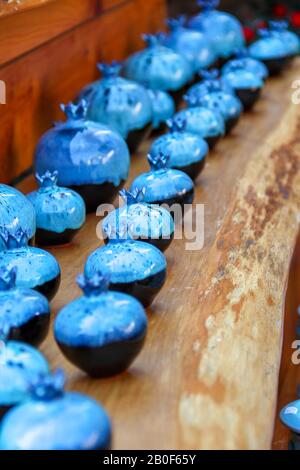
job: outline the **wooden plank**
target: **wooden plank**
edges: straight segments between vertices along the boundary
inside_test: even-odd
[[[0,18],[6,16],[15,14],[21,12],[25,10],[29,10],[38,7],[43,6],[46,4],[56,0],[24,0],[21,2],[17,2],[19,1],[15,0],[8,2],[4,0],[0,0]]]
[[[34,148],[39,137],[51,124],[51,122],[62,117],[59,108],[59,103],[71,100],[84,85],[96,79],[99,75],[96,68],[96,61],[122,60],[143,44],[139,36],[145,31],[154,32],[161,27],[165,17],[165,0],[153,0],[145,2],[141,0],[130,0],[120,7],[90,21],[68,33],[50,42],[0,69],[0,79],[6,82],[7,94],[6,105],[0,107],[0,153],[1,181],[7,183],[31,166]],[[150,13],[155,10],[155,15]]]
[[[118,6],[128,0],[100,0],[101,2],[101,7],[102,11],[106,11],[116,7],[117,6]]]
[[[69,377],[69,388],[88,393],[104,404],[113,419],[114,431],[114,449],[259,449],[271,448],[281,351],[285,289],[290,261],[298,229],[297,215],[300,207],[300,107],[290,105],[290,84],[299,75],[300,64],[299,60],[283,77],[270,80],[254,112],[245,114],[234,133],[222,141],[209,157],[207,166],[198,181],[195,202],[205,205],[205,244],[201,251],[185,251],[185,240],[175,240],[167,252],[168,264],[168,277],[166,285],[148,312],[150,325],[146,344],[142,353],[128,372],[112,379],[95,381],[88,378],[64,360],[50,336],[42,348],[54,367],[65,366]],[[57,256],[62,268],[62,286],[52,305],[54,314],[80,292],[75,287],[75,275],[82,271],[87,255],[101,243],[96,237],[96,226],[100,219],[91,215],[72,246],[50,250]],[[150,143],[146,142],[138,155],[133,158],[131,179],[147,167],[145,157]],[[28,190],[33,187],[33,180],[26,180],[21,189]]]
[[[52,39],[85,21],[94,17],[99,8],[98,0],[88,0],[83,2],[76,0],[59,0],[29,11],[25,10],[16,15],[12,15],[0,19],[0,66]]]

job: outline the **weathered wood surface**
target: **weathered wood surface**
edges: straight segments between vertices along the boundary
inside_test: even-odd
[[[272,439],[281,351],[285,289],[290,262],[298,230],[297,218],[300,206],[300,107],[291,104],[291,83],[300,73],[299,60],[283,77],[270,80],[254,112],[245,115],[232,135],[223,140],[211,154],[204,172],[197,182],[196,203],[205,204],[205,246],[198,252],[184,250],[185,241],[175,240],[167,252],[169,266],[167,283],[148,313],[150,322],[148,338],[144,350],[128,372],[115,378],[96,381],[89,379],[63,359],[50,335],[43,348],[53,367],[65,366],[69,379],[68,387],[88,393],[103,403],[112,417],[114,426],[114,448],[119,449],[265,449],[270,447]],[[75,275],[82,271],[87,254],[101,244],[96,237],[96,226],[100,220],[94,216],[89,216],[87,223],[72,246],[50,250],[58,257],[63,272],[61,288],[52,305],[54,314],[80,292],[75,286]],[[147,167],[145,156],[150,143],[146,142],[139,154],[133,157],[131,178]],[[21,187],[27,191],[34,185],[30,178]]]

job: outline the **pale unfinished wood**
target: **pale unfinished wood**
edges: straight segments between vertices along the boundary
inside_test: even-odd
[[[300,205],[300,181],[299,172],[300,150],[300,108],[291,104],[291,83],[300,73],[299,60],[281,78],[271,79],[253,113],[245,114],[236,130],[219,144],[209,157],[207,166],[198,181],[195,202],[205,204],[205,247],[198,252],[184,250],[184,241],[175,240],[167,252],[168,264],[168,277],[166,285],[149,311],[149,333],[144,350],[128,372],[115,378],[96,381],[91,380],[64,360],[50,336],[42,348],[53,367],[64,366],[69,378],[68,387],[88,393],[103,403],[112,417],[114,428],[114,449],[265,449],[270,447],[272,439],[281,351],[285,289],[290,260],[298,230],[297,218]],[[92,215],[72,246],[51,250],[61,263],[63,276],[61,288],[52,305],[54,314],[79,293],[74,281],[76,273],[81,272],[88,253],[100,245],[95,229],[99,219]],[[146,142],[138,155],[133,158],[131,178],[146,168],[145,155],[150,145]],[[28,179],[21,187],[28,191],[34,184]]]

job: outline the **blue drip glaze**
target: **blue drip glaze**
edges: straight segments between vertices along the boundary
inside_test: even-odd
[[[289,55],[288,49],[280,37],[279,37],[270,30],[261,30],[260,32],[261,38],[254,42],[249,46],[249,53],[252,58],[259,60],[263,60],[282,59],[288,57]]]
[[[225,121],[230,119],[234,119],[239,117],[243,111],[243,106],[241,102],[237,96],[220,91],[197,97],[197,106],[206,107],[213,111],[218,111],[222,116]]]
[[[177,19],[171,19],[167,22],[171,31],[165,40],[165,45],[171,48],[184,57],[190,64],[194,72],[210,67],[215,62],[217,58],[209,39],[203,32],[190,29],[185,26],[186,17],[182,16]]]
[[[230,70],[223,74],[222,72],[222,80],[226,84],[230,86],[234,89],[254,89],[263,88],[264,84],[263,80],[257,75],[248,70],[243,67],[243,61],[237,61],[231,65]]]
[[[288,22],[283,20],[284,21],[270,21],[270,30],[273,35],[281,40],[285,46],[287,51],[287,55],[292,56],[298,55],[300,52],[300,40],[297,34],[293,32],[288,30]]]
[[[239,21],[232,14],[214,10],[214,5],[204,5],[204,1],[200,6],[205,9],[199,14],[191,18],[188,24],[188,27],[203,32],[211,43],[215,52],[219,57],[226,58],[233,54],[236,49],[239,49],[244,46],[245,42],[242,27]]]
[[[90,281],[84,278],[83,288],[85,292],[85,295],[72,302],[61,310],[56,318],[54,326],[54,333],[57,341],[66,345],[80,347],[99,347],[116,342],[133,340],[146,333],[148,322],[144,309],[140,303],[134,297],[118,292],[108,292],[108,283],[103,289],[99,291],[99,282],[95,285],[94,289],[88,286],[88,290],[85,291],[86,285]],[[97,273],[96,277],[101,281],[101,277]]]
[[[89,90],[84,90],[82,94],[87,96],[89,105],[87,114],[89,119],[96,122],[100,122],[109,126],[126,138],[131,131],[142,129],[152,121],[152,107],[150,99],[146,89],[142,85],[118,76],[121,66],[115,63],[111,65],[100,65],[104,78],[93,84]]]
[[[69,189],[57,186],[57,173],[52,174],[47,171],[44,176],[40,177],[37,175],[41,188],[37,191],[31,192],[27,197],[33,205],[36,211],[37,223],[38,228],[58,233],[61,233],[68,229],[78,230],[84,224],[86,215],[85,204],[80,195]]]
[[[298,434],[300,434],[300,400],[296,400],[283,407],[283,408],[280,413],[280,418],[283,424],[289,428],[291,430]]]
[[[203,71],[199,74],[202,80],[189,88],[185,96],[186,102],[193,101],[194,97],[203,96],[213,93],[218,92],[223,92],[227,94],[231,94],[235,96],[235,92],[233,88],[228,84],[223,82],[219,77],[219,70],[215,69],[211,71]]]
[[[111,240],[107,245],[100,248],[91,253],[86,261],[85,270],[85,276],[91,277],[100,271],[105,275],[109,276],[111,283],[128,283],[142,280],[166,270],[167,265],[166,258],[159,249],[147,243],[141,241],[125,240]]]
[[[248,56],[243,56],[240,58],[234,59],[230,61],[227,62],[222,68],[222,75],[226,75],[228,73],[232,70],[232,66],[234,68],[238,62],[242,63],[243,68],[248,71],[257,76],[263,80],[265,80],[268,78],[269,74],[268,70],[264,63],[258,60],[252,58]]]
[[[32,205],[23,194],[14,188],[0,183],[0,226],[5,228],[9,231],[14,231],[19,228],[27,232],[29,239],[30,239],[35,235],[36,229],[36,215]],[[5,248],[0,237],[0,250]]]
[[[186,121],[186,131],[192,133],[198,134],[202,138],[212,137],[223,136],[225,132],[225,122],[221,114],[217,111],[213,111],[209,109],[204,107],[197,107],[188,108],[178,112],[173,119],[180,119]]]
[[[194,134],[185,131],[185,123],[183,123],[183,127],[181,130],[176,124],[176,120],[174,120],[169,122],[171,126],[175,125],[174,129],[171,129],[170,132],[160,137],[154,141],[150,150],[151,155],[157,156],[161,153],[171,156],[170,157],[167,163],[169,168],[176,167],[184,167],[186,166],[202,160],[208,155],[208,145],[204,139],[196,134]]]
[[[10,406],[24,401],[28,399],[30,395],[28,388],[28,384],[40,374],[44,374],[49,372],[48,364],[46,360],[38,350],[22,342],[10,341],[6,341],[2,349],[0,359],[0,406]]]
[[[163,91],[158,90],[154,90],[148,89],[148,93],[151,100],[153,113],[153,119],[152,124],[154,129],[160,128],[158,127],[172,117],[175,113],[176,109],[174,99],[167,93]]]
[[[149,88],[156,90],[169,91],[178,91],[192,79],[193,71],[190,65],[186,59],[173,50],[160,44],[162,39],[147,35],[143,37],[149,42],[147,48],[130,56],[125,65],[124,72],[126,77],[136,81],[145,85]]]
[[[111,183],[118,187],[122,180],[127,180],[130,162],[129,152],[126,143],[120,135],[104,125],[84,119],[85,103],[81,102],[78,106],[70,105],[64,108],[68,116],[67,121],[57,124],[42,136],[36,148],[35,155],[35,171],[39,174],[44,174],[47,170],[51,172],[58,171],[58,185],[64,186]],[[83,108],[82,113],[76,113],[79,108]]]
[[[152,205],[145,202],[140,202],[135,198],[132,202],[128,201],[125,205],[111,212],[102,222],[102,229],[105,235],[109,235],[110,232],[117,233],[120,227],[126,227],[126,235],[132,239],[139,238],[149,238],[153,239],[168,238],[174,233],[174,222],[172,217],[166,209],[157,205]]]

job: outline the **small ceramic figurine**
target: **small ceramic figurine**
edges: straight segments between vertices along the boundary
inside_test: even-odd
[[[169,129],[169,133],[166,134],[154,141],[150,150],[150,154],[155,157],[161,154],[169,155],[169,159],[167,163],[168,167],[180,170],[189,175],[191,179],[195,180],[204,168],[206,159],[209,149],[208,145],[204,139],[198,135],[186,131],[186,121],[179,118],[168,120],[167,122]]]
[[[180,206],[182,210],[186,204],[192,204],[194,197],[194,184],[192,180],[187,174],[182,171],[170,168],[168,168],[169,156],[165,154],[161,153],[157,155],[148,154],[148,161],[151,169],[150,172],[141,174],[135,178],[131,185],[130,192],[139,191],[144,191],[144,201],[153,204],[164,205],[172,210],[172,206],[176,204]]]
[[[0,418],[13,407],[24,401],[28,400],[29,396],[28,389],[28,383],[40,374],[45,374],[49,372],[48,364],[46,360],[38,350],[27,344],[19,341],[14,341],[8,340],[8,336],[10,328],[5,322],[0,320]]]
[[[146,242],[128,239],[126,233],[126,227],[121,227],[121,230],[114,233],[109,233],[109,244],[99,248],[89,255],[85,265],[85,273],[86,277],[91,278],[100,271],[110,279],[110,289],[116,291],[125,293],[136,297],[146,308],[150,305],[163,286],[166,279],[167,262],[165,257],[159,249],[152,245]]]
[[[37,291],[25,288],[16,287],[17,267],[10,268],[0,267],[0,325],[3,321],[9,326],[9,340],[17,340],[37,346],[44,340],[49,330],[50,318],[50,311],[47,299]]]
[[[270,21],[269,26],[274,35],[281,39],[285,46],[287,51],[287,55],[291,58],[298,56],[300,52],[300,40],[297,34],[293,32],[288,30],[288,21]]]
[[[105,243],[109,243],[109,234],[117,232],[122,227],[126,227],[126,236],[131,239],[143,241],[147,242],[155,246],[163,252],[168,248],[174,237],[174,220],[168,211],[162,207],[144,202],[144,198],[145,190],[137,190],[133,194],[123,189],[120,193],[125,202],[124,205],[109,213],[102,223],[102,227]]]
[[[27,450],[31,451],[44,450],[108,450],[111,445],[111,423],[105,411],[96,401],[85,395],[75,392],[64,392],[64,373],[59,370],[51,376],[44,374],[32,381],[30,389],[31,399],[9,411],[4,418],[0,433],[0,450]]]
[[[62,107],[67,116],[66,122],[60,122],[42,136],[36,148],[35,155],[35,172],[43,175],[47,170],[51,172],[58,171],[58,185],[73,189],[81,195],[85,201],[88,212],[93,212],[102,203],[107,203],[111,201],[122,187],[127,178],[130,164],[130,158],[127,145],[121,136],[104,125],[89,121],[85,118],[87,107],[85,100],[76,105],[70,104]]]
[[[19,229],[13,233],[9,233],[5,228],[0,228],[0,238],[6,249],[0,252],[0,266],[5,266],[9,269],[16,267],[18,274],[16,281],[16,287],[34,289],[45,295],[50,300],[54,297],[59,287],[61,274],[59,265],[53,255],[39,248],[28,246],[28,237],[26,233]]]
[[[247,70],[257,76],[264,81],[268,78],[269,74],[268,70],[266,66],[262,61],[254,59],[255,58],[250,57],[248,49],[243,48],[235,52],[235,58],[227,62],[222,68],[222,75],[225,75],[231,71],[232,67],[236,65],[237,62],[240,63],[242,62],[243,68]]]
[[[88,108],[87,115],[90,120],[104,124],[116,131],[118,131],[127,142],[131,152],[134,153],[143,139],[150,133],[152,118],[152,108],[150,99],[146,89],[142,85],[119,76],[122,66],[118,61],[111,64],[98,64],[103,78],[93,84],[93,91],[88,97]],[[86,94],[85,89],[82,93]]]
[[[227,94],[231,94],[235,96],[235,92],[232,87],[222,81],[219,76],[219,69],[212,69],[210,70],[204,70],[199,73],[200,81],[199,81],[189,88],[186,94],[187,97],[192,96],[198,95],[205,96],[206,94],[210,93],[212,89],[215,91],[221,91]]]
[[[233,88],[236,94],[241,101],[243,105],[245,110],[250,110],[254,105],[259,98],[263,87],[264,87],[264,82],[259,76],[245,68],[244,69],[243,60],[231,62],[231,66],[228,66],[226,72],[222,74],[222,80],[229,86]]]
[[[164,36],[160,34],[155,36],[151,35],[143,35],[144,40],[147,42],[147,48],[132,55],[125,64],[124,74],[129,78],[143,84],[152,89],[157,90],[167,91],[172,94],[177,104],[181,97],[181,91],[192,79],[193,75],[193,71],[188,61],[182,56],[173,50],[163,45]]]
[[[292,439],[289,446],[290,450],[300,450],[300,399],[294,401],[283,407],[280,413],[280,419],[282,423],[292,431]]]
[[[21,192],[10,186],[4,184],[0,184],[0,226],[5,228],[9,231],[20,228],[28,233],[30,242],[33,241],[36,230],[36,215],[33,206]],[[4,248],[1,238],[0,240],[0,250]]]
[[[59,187],[57,184],[58,174],[56,171],[51,173],[48,171],[43,175],[36,175],[36,178],[40,185],[40,190],[29,193],[27,197],[33,205],[35,209],[37,221],[37,228],[35,241],[37,245],[45,246],[56,245],[62,245],[70,242],[85,222],[85,204],[81,196],[71,189]]]
[[[215,52],[222,60],[226,60],[232,56],[235,50],[243,47],[245,43],[243,31],[242,27],[237,18],[226,12],[216,10],[219,4],[219,0],[198,0],[199,5],[203,11],[199,14],[191,18],[188,24],[190,28],[198,30],[205,34],[208,39],[211,43]]]
[[[186,16],[182,15],[175,19],[166,20],[170,30],[170,34],[166,38],[164,42],[166,46],[171,48],[186,58],[190,64],[195,74],[196,73],[203,69],[209,68],[216,62],[217,58],[216,54],[208,36],[203,32],[187,28],[186,26]]]
[[[198,99],[198,95],[189,94],[184,97],[187,104],[188,108],[182,110],[175,114],[175,120],[180,119],[186,123],[186,132],[195,133],[207,141],[210,149],[213,149],[219,140],[224,136],[226,128],[224,119],[221,114],[217,109],[213,110],[202,106],[197,106]]]
[[[59,312],[54,325],[54,335],[57,343],[62,352],[72,363],[92,377],[97,378],[112,376],[123,372],[128,369],[141,350],[145,340],[148,321],[143,307],[135,298],[123,293],[110,291],[108,278],[97,272],[90,278],[82,275],[78,277],[77,282],[85,294],[69,304]]]
[[[249,53],[251,57],[264,63],[268,69],[270,75],[276,75],[280,73],[288,62],[290,57],[288,52],[286,46],[280,37],[278,37],[278,34],[270,29],[262,29],[258,31],[260,38],[252,43],[249,47]]]
[[[158,134],[164,132],[166,126],[165,123],[167,120],[174,116],[176,109],[174,99],[166,92],[158,90],[154,90],[148,89],[148,93],[151,100],[153,113],[152,128],[153,126],[153,133]]]

